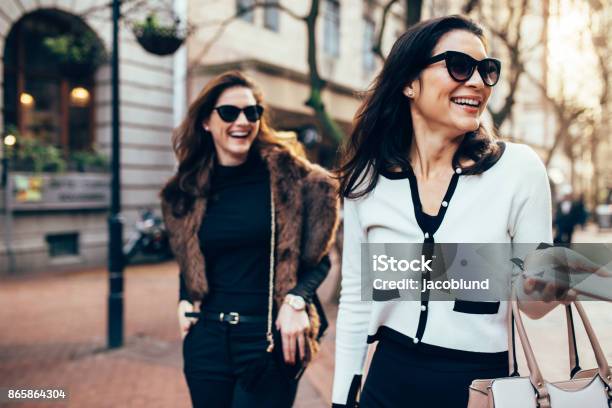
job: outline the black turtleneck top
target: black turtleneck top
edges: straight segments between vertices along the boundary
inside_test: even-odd
[[[206,210],[198,235],[206,264],[206,274],[209,285],[209,292],[202,303],[202,309],[214,312],[235,312],[251,315],[263,315],[267,314],[269,277],[271,226],[270,175],[262,158],[252,150],[246,162],[237,166],[225,166],[215,163],[211,176],[211,187]],[[317,267],[308,269],[301,267],[298,273],[298,283],[291,293],[301,296],[308,301],[326,276],[330,266],[329,258],[325,257]],[[180,300],[190,300],[182,276],[180,280]]]

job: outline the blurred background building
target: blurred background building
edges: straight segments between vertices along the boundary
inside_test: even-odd
[[[296,132],[299,139],[307,144],[310,157],[331,167],[334,163],[337,143],[332,134],[326,134],[324,124],[313,115],[313,110],[305,104],[311,93],[311,62],[307,58],[309,43],[307,35],[307,23],[300,18],[309,14],[311,7],[310,0],[280,1],[290,12],[271,7],[259,7],[248,9],[257,3],[253,0],[241,0],[224,2],[188,0],[189,20],[199,28],[188,41],[185,62],[190,74],[187,86],[188,100],[192,100],[210,78],[228,69],[239,69],[250,75],[263,89],[266,102],[270,108],[273,125],[278,129]],[[327,82],[321,96],[326,109],[345,135],[349,133],[353,116],[358,108],[360,92],[366,89],[381,63],[372,48],[377,36],[377,22],[381,20],[383,12],[383,1],[355,1],[321,0],[319,4],[317,25],[314,29],[317,38],[316,53],[318,73]],[[404,6],[398,1],[387,15],[387,25],[382,42],[385,55],[397,36],[405,30]],[[249,11],[234,17],[242,8]],[[279,0],[273,1],[268,4],[279,4]]]
[[[565,0],[447,1],[434,0],[424,3],[423,11],[429,15],[441,15],[453,13],[467,13],[485,26],[490,43],[490,52],[503,60],[502,81],[493,94],[490,104],[493,121],[502,136],[531,145],[538,152],[548,169],[554,196],[570,187],[576,196],[583,194],[590,207],[607,201],[612,183],[612,175],[609,158],[612,153],[610,130],[610,74],[612,67],[610,62],[611,12],[608,2],[600,0],[583,1]]]
[[[0,67],[3,77],[2,95],[0,99],[4,134],[14,134],[21,145],[20,154],[12,159],[13,215],[11,236],[7,238],[5,222],[0,224],[0,272],[8,273],[7,239],[13,254],[14,269],[21,272],[105,264],[107,249],[107,213],[110,197],[108,163],[111,134],[111,94],[109,56],[111,48],[111,11],[108,1],[68,0],[7,0],[0,2],[0,49],[4,50]],[[149,206],[158,207],[157,193],[162,183],[173,172],[174,158],[168,141],[173,127],[173,57],[159,57],[148,53],[137,43],[129,26],[123,23],[120,34],[121,164],[123,211],[127,228],[135,221],[139,209]]]
[[[123,212],[126,230],[135,223],[139,210],[148,207],[158,211],[157,192],[175,168],[169,136],[207,80],[228,69],[241,69],[261,84],[274,127],[302,141],[310,158],[330,167],[334,165],[338,142],[349,133],[352,119],[364,92],[378,71],[396,38],[411,24],[421,19],[453,13],[469,14],[486,28],[490,54],[503,60],[502,80],[493,94],[486,120],[496,127],[502,137],[533,146],[547,166],[554,192],[571,187],[576,196],[583,193],[589,208],[609,203],[612,180],[610,121],[610,7],[602,0],[228,0],[123,0],[121,35],[121,165]],[[30,153],[11,159],[13,218],[11,235],[0,235],[0,274],[8,270],[7,250],[12,251],[16,271],[27,271],[104,264],[107,246],[108,174],[105,158],[110,152],[110,71],[107,57],[110,52],[111,18],[107,0],[4,0],[0,5],[0,41],[3,51],[2,117],[5,135],[12,134]],[[159,57],[143,50],[134,34],[134,28],[148,17],[176,19],[191,30],[184,44],[173,56]]]

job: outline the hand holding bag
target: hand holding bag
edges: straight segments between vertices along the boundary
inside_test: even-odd
[[[525,355],[530,373],[529,377],[510,376],[505,378],[474,380],[471,385],[468,408],[612,408],[612,384],[611,369],[580,301],[573,302],[583,323],[597,362],[598,368],[589,370],[578,371],[578,364],[570,306],[567,306],[568,328],[568,333],[570,341],[570,357],[573,377],[567,381],[551,383],[544,380],[539,368],[532,348],[526,333],[518,307],[518,300],[512,300],[510,323],[513,315],[516,320],[516,326]],[[511,364],[514,368],[513,374],[517,375],[513,344],[509,348]],[[515,336],[512,330],[509,334],[509,340]]]

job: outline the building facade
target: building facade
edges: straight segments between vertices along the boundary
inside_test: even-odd
[[[0,47],[4,51],[0,69],[3,79],[1,106],[3,135],[16,135],[17,144],[30,148],[31,156],[11,158],[11,218],[3,210],[0,222],[0,274],[89,266],[104,265],[108,246],[107,223],[109,196],[109,169],[94,168],[100,154],[109,157],[111,136],[111,93],[109,57],[111,50],[111,11],[106,0],[6,0],[0,3]],[[153,0],[136,8],[124,3],[120,37],[121,190],[125,238],[144,208],[159,210],[158,191],[175,169],[175,160],[170,144],[171,133],[204,85],[214,76],[229,69],[241,69],[261,85],[274,128],[285,131],[306,143],[308,157],[330,167],[335,163],[337,143],[305,103],[311,90],[306,17],[310,10],[311,0],[268,0],[281,7],[254,7],[255,0]],[[383,63],[371,48],[379,35],[385,0],[321,0],[315,28],[317,68],[326,85],[321,95],[327,111],[346,135],[364,93]],[[531,1],[522,25],[523,45],[532,49],[526,62],[527,69],[534,77],[557,83],[565,83],[554,60],[563,26],[562,15],[571,14],[573,3],[562,0]],[[559,125],[549,104],[530,78],[524,75],[518,87],[512,112],[500,129],[503,136],[532,145],[544,158]],[[139,44],[132,29],[150,14],[169,14],[191,24],[191,34],[176,54],[162,57],[147,53]],[[574,163],[575,185],[580,191],[603,190],[612,183],[609,160],[610,136],[605,135],[598,151],[585,151]],[[395,39],[405,31],[407,1],[397,1],[390,10],[381,42],[382,54],[387,55]],[[450,0],[423,1],[422,18],[461,12],[465,2]],[[572,181],[569,161],[561,148],[550,163],[549,172],[556,183]],[[70,45],[74,38],[94,68],[72,63],[68,70],[58,55],[75,57]],[[503,24],[505,16],[497,2],[481,2],[482,11],[493,17],[492,24]],[[507,69],[511,56],[490,32],[490,53],[503,60]],[[503,104],[508,86],[504,77],[492,96],[491,105],[496,110]],[[589,163],[596,154],[602,168],[598,186],[589,187],[592,173]],[[7,191],[4,187],[0,203],[3,209]],[[601,111],[610,112],[610,101]],[[71,159],[62,165],[57,158]],[[603,22],[609,24],[609,14],[605,14]]]
[[[189,103],[212,76],[229,69],[241,69],[255,79],[263,88],[274,127],[315,141],[307,152],[314,160],[333,165],[337,143],[324,133],[305,102],[309,93],[306,28],[304,23],[284,11],[273,8],[257,8],[236,18],[219,34],[219,26],[252,1],[223,1],[158,0],[149,3],[140,10],[123,6],[124,18],[120,31],[121,190],[124,239],[144,208],[159,210],[158,191],[174,170],[175,162],[170,143],[171,132],[181,119]],[[8,0],[0,5],[0,43],[5,54],[0,69],[4,74],[2,106],[4,134],[16,134],[17,144],[37,143],[57,147],[55,153],[67,157],[93,151],[109,157],[111,134],[111,91],[109,57],[111,50],[111,9],[105,1],[39,0]],[[10,217],[3,211],[0,245],[1,274],[105,265],[108,241],[107,223],[109,196],[109,172],[69,167],[59,169],[19,167],[24,162],[15,157],[11,160]],[[322,0],[316,29],[319,73],[328,82],[322,96],[327,109],[346,134],[360,99],[381,63],[371,50],[382,13],[382,1],[340,1]],[[148,14],[168,10],[184,21],[188,18],[194,29],[185,46],[172,56],[160,57],[145,52],[135,39],[132,29],[136,21],[143,21]],[[65,72],[55,60],[39,58],[49,46],[48,39],[66,35],[87,39],[106,54],[106,59],[85,74]],[[398,2],[389,15],[382,43],[385,53],[403,29],[403,6]],[[281,3],[297,15],[307,15],[311,3],[307,0]]]
[[[3,135],[16,136],[16,146],[5,146],[5,158],[18,145],[21,153],[11,156],[9,177],[13,191],[2,190],[2,196],[10,195],[11,217],[4,210],[0,222],[0,274],[105,265],[107,249],[107,221],[110,196],[108,162],[111,137],[111,86],[109,58],[111,51],[112,20],[109,2],[101,0],[7,0],[0,2],[0,49],[4,50],[0,70],[3,77],[1,104]],[[143,10],[129,10],[124,6],[125,16],[121,24],[120,35],[121,195],[126,234],[137,218],[139,210],[147,207],[158,208],[158,189],[173,171],[174,159],[169,143],[173,126],[174,56],[160,57],[146,52],[136,40],[131,27],[143,18]]]
[[[299,18],[309,14],[311,2],[307,0],[281,1],[282,10],[272,7],[252,7],[255,1],[235,0],[222,2],[190,0],[188,4],[188,14],[198,30],[188,41],[185,64],[191,72],[187,84],[188,100],[192,100],[208,80],[227,69],[239,69],[251,76],[262,87],[265,99],[271,113],[272,124],[276,129],[296,132],[303,141],[305,132],[314,129],[320,134],[320,143],[307,150],[311,158],[329,166],[333,164],[337,147],[336,142],[323,131],[323,126],[314,117],[312,109],[305,105],[310,89],[308,57],[308,41],[306,23]],[[316,29],[316,55],[319,74],[327,83],[322,95],[326,110],[347,134],[362,96],[382,63],[372,50],[382,18],[384,1],[340,0],[320,0]],[[404,29],[404,2],[397,2],[388,15],[382,43],[385,55],[396,38]],[[249,10],[241,15],[240,9]]]

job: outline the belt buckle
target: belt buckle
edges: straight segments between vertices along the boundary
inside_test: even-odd
[[[229,316],[231,316],[231,320],[228,321],[229,324],[235,325],[239,323],[240,317],[239,313],[235,312],[231,312],[230,311]]]

